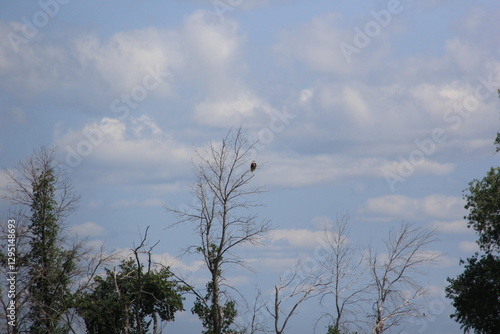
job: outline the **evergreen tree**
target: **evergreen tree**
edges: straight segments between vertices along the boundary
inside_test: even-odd
[[[17,270],[24,273],[19,282],[20,286],[18,298],[24,302],[17,304],[21,308],[17,311],[24,316],[17,322],[18,328],[28,329],[30,333],[67,333],[71,331],[71,323],[67,317],[71,312],[72,289],[78,278],[79,271],[77,267],[81,256],[82,244],[76,243],[70,246],[64,236],[64,218],[74,211],[79,198],[75,194],[69,181],[64,175],[55,158],[55,149],[43,147],[37,150],[24,162],[19,163],[14,170],[4,170],[9,182],[3,196],[14,205],[13,210],[20,213],[19,219],[20,225],[28,228],[18,230],[20,239],[25,240]]]
[[[32,278],[32,282],[29,289],[32,304],[30,314],[32,320],[31,333],[61,333],[66,331],[59,323],[62,314],[68,309],[71,296],[69,288],[71,281],[71,274],[75,268],[75,260],[76,252],[72,250],[66,250],[60,247],[60,223],[56,212],[57,204],[55,197],[56,187],[56,181],[53,168],[49,168],[40,171],[40,173],[32,183],[33,197],[31,208],[32,214],[29,229],[32,235],[30,244],[31,250],[29,257],[29,273]]]

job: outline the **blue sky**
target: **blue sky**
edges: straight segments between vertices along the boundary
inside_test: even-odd
[[[206,276],[195,255],[176,259],[185,246],[197,242],[190,226],[165,229],[175,218],[164,210],[165,205],[180,207],[191,202],[189,187],[193,180],[191,161],[195,148],[205,147],[210,140],[219,141],[231,127],[245,126],[250,137],[259,140],[256,162],[265,162],[253,179],[269,191],[260,197],[266,206],[258,212],[262,218],[271,219],[276,231],[268,242],[269,249],[245,247],[240,253],[253,264],[258,275],[232,268],[227,274],[238,288],[251,294],[255,280],[267,292],[299,256],[312,257],[323,221],[334,220],[339,213],[350,212],[352,241],[360,246],[381,245],[390,228],[404,221],[439,230],[440,241],[430,249],[442,256],[424,279],[431,292],[427,304],[436,316],[413,328],[413,332],[456,333],[460,329],[448,316],[453,311],[441,294],[446,278],[460,273],[459,261],[476,251],[474,234],[465,227],[462,192],[473,178],[482,178],[490,167],[500,164],[492,143],[500,126],[498,90],[500,86],[500,6],[497,1],[371,1],[358,4],[351,1],[253,0],[232,1],[228,11],[221,12],[212,1],[96,1],[42,0],[38,2],[2,1],[0,5],[0,158],[3,167],[12,168],[41,144],[58,146],[60,159],[69,169],[69,175],[82,197],[80,209],[68,219],[73,230],[98,245],[104,241],[110,249],[126,249],[139,240],[139,232],[151,225],[151,239],[161,241],[155,250],[157,258],[169,263],[176,271],[191,272],[194,282],[202,282]],[[312,302],[291,321],[288,334],[307,333],[322,310]],[[175,333],[199,332],[200,322],[187,312],[166,328]]]

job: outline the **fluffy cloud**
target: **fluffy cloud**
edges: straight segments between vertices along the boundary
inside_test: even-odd
[[[355,177],[368,178],[385,178],[386,173],[390,172],[395,174],[399,173],[401,162],[388,160],[384,158],[374,157],[364,157],[350,156],[347,154],[324,154],[306,155],[290,154],[286,156],[282,154],[277,153],[275,154],[265,154],[258,159],[267,162],[259,172],[261,180],[266,184],[283,186],[300,187],[317,184],[326,183],[330,183]],[[446,174],[453,170],[453,164],[447,163],[441,163],[425,160],[415,167],[415,173],[411,176],[426,175],[441,175]]]
[[[199,103],[195,108],[195,120],[203,124],[218,127],[224,127],[229,128],[238,124],[241,124],[253,118],[260,113],[272,114],[274,109],[270,105],[263,101],[252,93],[241,93],[233,98],[229,97],[214,101],[210,100],[205,100]]]
[[[313,231],[306,229],[280,229],[278,230],[274,230],[269,233],[267,237],[272,245],[276,246],[289,247],[299,249],[313,249],[319,245],[321,241],[324,237],[324,231]]]
[[[81,67],[86,70],[95,71],[111,86],[116,93],[127,92],[137,85],[142,83],[149,70],[158,70],[165,71],[180,65],[182,57],[177,47],[175,34],[167,31],[161,31],[155,28],[145,28],[147,29],[125,32],[119,32],[110,37],[108,41],[103,44],[97,37],[90,35],[82,37],[75,42],[74,48]]]
[[[149,199],[145,199],[141,200],[135,199],[121,200],[116,202],[111,205],[111,208],[121,208],[142,207],[160,207],[164,204],[164,200],[155,198],[151,198]]]
[[[205,265],[204,261],[200,260],[195,260],[190,263],[186,263],[177,257],[173,256],[168,253],[162,253],[160,254],[153,254],[152,259],[153,261],[162,265],[171,267],[171,268],[179,270],[186,273],[198,272]]]
[[[156,180],[156,184],[184,173],[192,155],[193,148],[176,141],[171,135],[164,133],[156,122],[146,115],[123,120],[112,118],[105,118],[85,125],[80,129],[64,131],[60,129],[56,135],[56,142],[64,151],[65,158],[64,162],[71,168],[78,168],[82,163],[87,166],[86,171],[92,174],[106,184],[133,184],[137,182],[144,182],[149,183]],[[105,167],[112,167],[114,172],[110,174],[100,172]]]
[[[297,257],[284,256],[282,257],[270,257],[248,258],[245,259],[245,263],[251,267],[258,270],[264,270],[272,272],[277,272],[282,273],[292,269],[297,265]]]
[[[465,253],[471,254],[479,251],[479,247],[477,243],[472,241],[461,241],[459,245],[459,249]]]
[[[363,72],[375,65],[380,56],[387,53],[383,35],[377,36],[377,43],[368,43],[371,52],[361,49],[360,52],[351,53],[342,49],[342,45],[348,44],[353,47],[357,47],[354,40],[355,36],[353,30],[344,28],[342,22],[340,14],[332,12],[323,15],[315,17],[309,22],[298,28],[282,33],[280,40],[277,44],[274,49],[277,54],[281,56],[282,61],[286,66],[290,66],[296,61],[303,62],[312,70],[320,73],[337,74],[346,74],[348,71],[352,76]],[[367,17],[367,22],[374,19],[371,17]],[[352,60],[356,57],[356,63]],[[366,57],[368,53],[371,57]]]
[[[413,198],[402,195],[388,195],[367,200],[362,210],[363,213],[389,219],[399,219],[418,220],[431,218],[436,219],[450,219],[462,217],[464,212],[464,203],[462,199],[458,197],[439,195],[430,195],[423,198]]]
[[[437,230],[442,232],[444,233],[465,234],[469,234],[474,232],[471,229],[467,227],[467,222],[464,220],[457,220],[455,221],[450,221],[452,222],[444,221],[437,221],[433,223],[433,225]]]
[[[89,33],[74,35],[54,41],[51,35],[40,34],[37,39],[24,46],[22,52],[15,53],[7,38],[0,40],[0,73],[4,77],[0,87],[26,97],[56,90],[60,93],[53,96],[56,102],[70,103],[66,96],[71,96],[71,105],[78,101],[79,108],[93,112],[108,107],[112,99],[138,94],[133,90],[142,86],[155,87],[147,92],[161,98],[169,98],[178,93],[178,82],[190,82],[190,89],[197,87],[219,98],[229,89],[243,84],[237,77],[245,70],[241,65],[241,47],[245,39],[238,34],[238,27],[234,20],[228,19],[220,21],[214,12],[196,11],[186,17],[181,25],[172,29],[163,29],[152,27],[117,32],[105,39]],[[6,23],[0,20],[0,32],[5,37],[22,24],[16,22]],[[150,77],[152,73],[161,78],[161,84],[157,85]]]
[[[71,227],[70,230],[71,231],[76,234],[80,237],[96,237],[103,236],[105,233],[105,229],[101,226],[97,224],[94,222],[87,222],[77,225]]]

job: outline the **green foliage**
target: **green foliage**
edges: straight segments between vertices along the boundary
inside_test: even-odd
[[[343,332],[334,326],[329,324],[328,329],[326,334],[348,334],[348,332]],[[353,334],[357,334],[357,332],[350,332]]]
[[[496,152],[499,152],[500,150],[500,132],[496,134],[498,135],[497,136],[494,143],[496,146]]]
[[[340,330],[331,325],[328,326],[327,334],[341,334]]]
[[[465,195],[466,203],[465,208],[469,210],[469,215],[463,218],[468,219],[468,227],[473,227],[479,236],[478,241],[479,246],[486,254],[481,256],[477,253],[467,260],[464,272],[454,279],[448,278],[449,285],[446,289],[446,296],[451,299],[456,311],[450,316],[462,325],[464,331],[474,330],[475,333],[500,333],[500,257],[494,254],[500,250],[500,168],[492,168],[481,181],[475,180],[469,183],[469,194]]]
[[[69,307],[71,295],[69,288],[72,279],[71,274],[75,268],[76,252],[71,250],[64,250],[60,245],[60,227],[56,213],[55,186],[56,182],[53,169],[47,169],[42,171],[32,183],[32,199],[31,210],[32,214],[29,228],[32,234],[30,245],[31,249],[28,259],[29,263],[29,274],[33,278],[29,289],[32,300],[32,304],[29,317],[32,321],[30,333],[52,333],[65,332],[66,329],[58,327],[62,315]]]
[[[220,333],[229,334],[234,334],[238,333],[230,328],[237,314],[236,305],[234,301],[230,300],[226,302],[223,306],[219,306],[213,303],[214,292],[212,280],[206,284],[207,290],[207,295],[203,298],[197,297],[193,308],[192,309],[192,313],[197,315],[202,321],[204,329],[203,334],[216,334],[215,325],[215,319],[217,319],[216,312],[216,307],[220,307],[220,316],[222,317]]]
[[[164,321],[174,321],[175,312],[183,310],[183,298],[180,293],[181,289],[176,282],[170,280],[172,274],[168,268],[143,272],[144,268],[138,268],[136,262],[131,258],[127,260],[123,260],[119,267],[119,272],[114,272],[107,269],[105,278],[97,276],[95,280],[96,286],[92,291],[81,294],[77,300],[77,311],[84,320],[88,333],[93,334],[123,333],[126,326],[129,333],[147,333],[153,317],[158,317]]]
[[[469,183],[469,194],[464,196],[467,202],[465,208],[469,210],[469,215],[464,218],[469,220],[468,225],[470,228],[472,226],[479,235],[478,243],[483,250],[487,252],[496,251],[500,251],[500,168],[492,168],[481,181],[475,180]]]
[[[446,296],[453,300],[453,305],[455,308],[455,313],[450,316],[460,323],[462,328],[466,331],[473,329],[475,333],[500,333],[500,257],[488,254],[478,259],[477,255],[467,260],[468,262],[465,267],[465,271],[455,279],[448,279],[449,285],[446,289]]]

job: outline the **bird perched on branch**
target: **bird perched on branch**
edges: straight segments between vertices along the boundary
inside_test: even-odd
[[[256,160],[253,160],[250,166],[250,169],[253,174],[255,170],[257,166],[257,165],[255,161]]]

